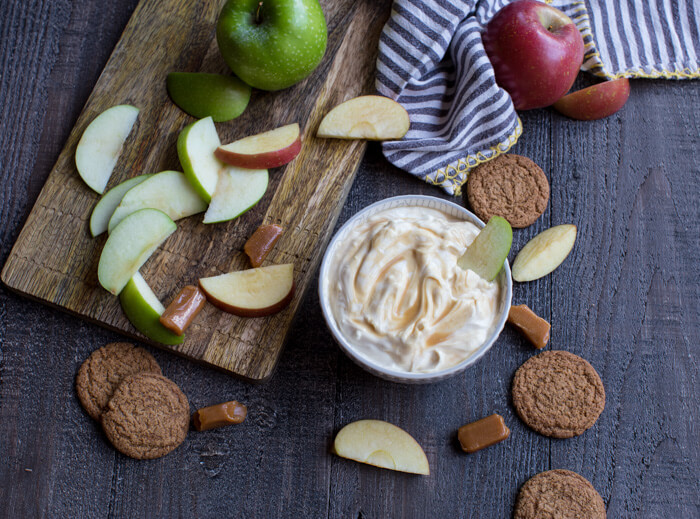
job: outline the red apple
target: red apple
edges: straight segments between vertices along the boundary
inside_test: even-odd
[[[591,86],[566,95],[560,99],[553,105],[556,110],[572,119],[585,120],[594,120],[610,116],[619,110],[628,100],[630,91],[629,80],[625,78],[609,81]]]
[[[300,151],[301,147],[300,129],[298,124],[294,123],[259,134],[247,137],[217,148],[214,155],[221,161],[234,166],[250,169],[269,169],[286,164],[295,158]]]
[[[260,317],[270,315],[283,310],[291,301],[294,294],[293,264],[283,264],[232,272],[199,280],[200,287],[212,304],[227,312],[244,317]]]
[[[582,37],[573,21],[564,13],[553,7],[534,0],[519,0],[502,8],[488,24],[482,38],[485,49],[494,69],[497,83],[511,95],[516,110],[524,110],[548,106],[560,99],[571,87],[583,62],[584,46]]]

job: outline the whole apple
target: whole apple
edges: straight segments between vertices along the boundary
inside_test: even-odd
[[[220,13],[216,32],[219,49],[227,64],[238,77],[251,86],[263,90],[279,90],[290,86],[302,80],[314,70],[324,56],[327,40],[327,30],[324,15],[318,0],[228,0]]]
[[[524,110],[549,106],[562,97],[571,87],[583,62],[584,46],[582,37],[575,24],[567,15],[555,8],[534,0],[518,0],[502,8],[488,24],[482,38],[485,49],[494,68],[496,82],[511,95],[516,109]]]

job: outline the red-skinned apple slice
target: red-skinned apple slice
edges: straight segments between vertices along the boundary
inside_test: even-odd
[[[579,120],[594,120],[607,117],[619,111],[629,98],[630,87],[628,78],[622,78],[616,80],[608,81],[585,88],[566,95],[554,103],[553,107],[559,112],[568,117]]]
[[[288,163],[296,157],[301,149],[300,129],[298,124],[294,123],[265,132],[247,137],[219,147],[215,150],[215,156],[221,161],[234,166],[250,169],[268,169],[278,167]]]
[[[293,264],[283,264],[232,272],[217,276],[199,279],[199,284],[210,302],[224,311],[244,317],[260,317],[270,315],[280,311],[290,303],[294,294]]]

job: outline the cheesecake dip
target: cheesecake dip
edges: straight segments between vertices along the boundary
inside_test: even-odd
[[[486,281],[472,271],[458,268],[457,260],[480,231],[474,223],[458,219],[437,209],[411,205],[387,208],[354,223],[334,247],[323,285],[330,310],[339,330],[357,353],[375,365],[393,371],[409,373],[434,373],[448,369],[467,359],[493,335],[499,316],[500,287],[497,281]]]

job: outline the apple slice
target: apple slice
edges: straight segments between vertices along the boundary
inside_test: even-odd
[[[198,194],[182,173],[177,171],[165,171],[153,175],[145,181],[134,187],[125,194],[110,219],[108,225],[108,229],[110,233],[124,218],[138,210],[146,208],[158,209],[166,214],[174,221],[207,210],[207,204]]]
[[[408,113],[400,104],[386,97],[373,95],[368,95],[351,99],[333,108],[322,120],[317,133],[317,137],[348,139],[385,140],[401,139],[408,131],[410,124]]]
[[[499,216],[493,216],[468,247],[465,252],[457,261],[459,267],[473,271],[482,278],[488,281],[492,281],[502,269],[511,247],[512,241],[512,229],[508,221]]]
[[[124,195],[133,187],[148,179],[152,175],[144,174],[127,180],[110,189],[98,202],[95,206],[91,215],[90,224],[90,232],[94,238],[107,230],[109,221]]]
[[[203,223],[218,223],[236,218],[257,204],[265,193],[268,185],[269,179],[268,171],[264,169],[258,170],[238,168],[233,166],[226,166],[219,172],[219,179],[208,209],[204,216]]]
[[[608,81],[585,88],[566,95],[552,105],[557,111],[570,118],[580,120],[595,120],[610,116],[622,108],[629,98],[630,87],[628,78],[623,78],[615,80]]]
[[[160,323],[159,319],[165,308],[153,292],[140,273],[136,272],[128,282],[119,295],[120,302],[125,315],[136,329],[151,340],[168,345],[181,344],[184,340],[184,335],[179,336],[169,330]]]
[[[424,451],[415,439],[403,429],[387,422],[376,420],[360,420],[344,426],[338,433],[334,442],[334,452],[339,456],[378,467],[404,472],[426,475],[430,473],[428,461]]]
[[[294,294],[293,264],[282,264],[232,272],[217,276],[199,279],[199,284],[210,302],[224,311],[244,317],[260,317],[270,315],[280,311],[290,303]]]
[[[575,243],[577,232],[576,225],[558,225],[542,232],[529,241],[521,250],[516,257],[512,267],[512,278],[519,282],[536,280],[548,274],[557,268],[569,254]]]
[[[234,119],[242,114],[248,105],[251,94],[251,87],[235,76],[205,73],[172,72],[168,74],[166,82],[168,92],[173,102],[185,112],[197,118],[204,118],[210,115],[215,122],[222,122]]]
[[[95,118],[86,128],[76,148],[75,160],[77,169],[81,177],[90,188],[101,194],[103,193],[126,140],[138,116],[139,109],[130,105],[119,105],[107,109]]]
[[[119,294],[131,278],[147,260],[158,246],[171,234],[176,230],[176,225],[164,212],[149,208],[137,211],[127,217],[113,229],[105,244],[100,257],[98,267],[98,278],[101,285],[107,290],[115,295]]]
[[[201,197],[209,204],[217,185],[220,170],[224,165],[214,156],[214,152],[221,145],[212,117],[206,117],[185,127],[178,136],[177,147],[178,155],[186,177]]]
[[[278,167],[288,163],[296,157],[301,149],[300,127],[295,123],[259,134],[247,137],[217,148],[215,155],[221,161],[234,166],[251,169],[266,169]]]

